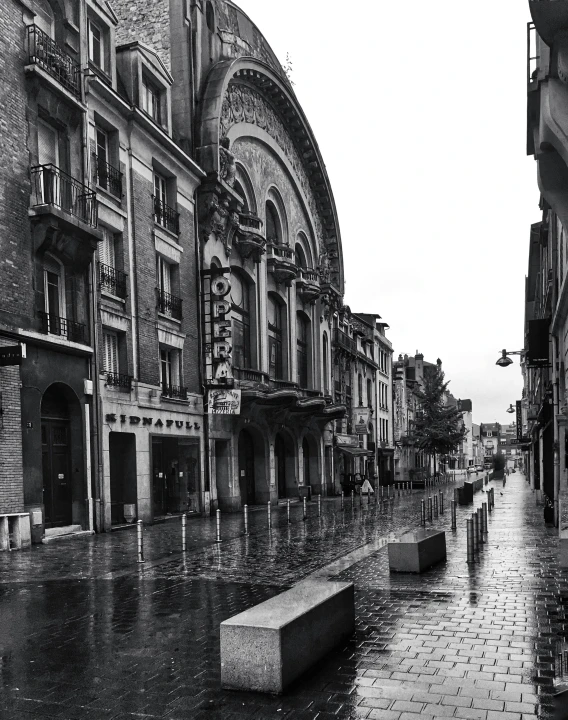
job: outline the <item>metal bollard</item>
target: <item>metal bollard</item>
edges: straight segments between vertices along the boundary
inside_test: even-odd
[[[400,483],[397,483],[397,494],[399,498],[400,496]]]
[[[383,490],[384,490],[383,486],[380,486],[380,498],[382,502],[383,496]]]
[[[488,532],[488,513],[487,502],[483,502],[482,505],[483,530],[483,531],[486,535]]]
[[[341,494],[341,510],[344,510],[344,492],[342,489]]]
[[[247,535],[249,534],[249,523],[248,508],[248,504],[244,504],[244,534]]]
[[[267,510],[267,515],[268,529],[271,529],[271,505],[270,501],[268,501]]]
[[[218,508],[216,511],[216,543],[221,543],[221,512]]]
[[[468,518],[466,522],[467,532],[467,562],[468,564],[476,562],[475,561],[474,530],[473,525],[473,520]]]
[[[352,490],[351,493],[351,503],[352,509],[354,506],[354,490]]]
[[[439,500],[440,510],[440,514],[444,514],[444,497],[443,492],[441,489],[439,492]]]
[[[410,481],[410,491],[412,494],[413,488],[413,481]]]
[[[186,534],[187,514],[183,512],[182,517],[182,551],[185,552],[186,550]]]
[[[137,520],[137,542],[138,558],[137,563],[145,563],[144,557],[143,542],[143,524],[142,520]]]
[[[475,511],[472,515],[473,526],[474,536],[474,550],[477,551],[479,550],[479,533],[478,522],[479,518]]]
[[[425,501],[423,498],[421,501],[421,524],[424,525],[426,524],[426,518]]]
[[[477,510],[478,519],[479,535],[479,543],[480,549],[484,543],[485,545],[485,540],[483,534],[484,533],[483,528],[483,511],[481,506]]]
[[[379,500],[379,497],[378,486],[376,486],[374,492],[374,498],[375,504],[377,504]]]
[[[429,495],[428,502],[428,519],[431,523],[433,520],[433,498]]]
[[[291,516],[290,512],[291,510],[290,501],[288,498],[287,503],[287,521],[289,525],[291,522]]]
[[[303,502],[303,520],[305,521],[307,518],[307,499],[304,495]]]
[[[438,496],[436,495],[435,494],[433,498],[434,504],[434,515],[437,516],[438,516]]]
[[[491,492],[491,490],[488,490],[487,493],[487,498],[488,512],[491,513],[492,511]]]
[[[321,494],[319,494],[318,497],[318,516],[321,516]]]
[[[455,500],[451,500],[451,529],[453,530],[457,530],[456,504]]]
[[[360,488],[359,497],[359,503],[360,507],[362,507],[363,501],[363,493]]]

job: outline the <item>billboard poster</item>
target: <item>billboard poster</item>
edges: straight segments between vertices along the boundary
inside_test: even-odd
[[[370,419],[370,412],[368,407],[358,407],[353,410],[353,421],[354,433],[358,435],[363,435],[368,434],[368,426]]]
[[[241,389],[210,389],[208,393],[208,414],[233,415],[239,415],[241,406]]]

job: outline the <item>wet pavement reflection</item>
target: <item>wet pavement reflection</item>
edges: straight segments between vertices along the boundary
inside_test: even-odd
[[[509,476],[506,487],[494,482],[496,506],[489,518],[488,541],[474,566],[466,563],[465,522],[473,507],[458,508],[458,531],[451,531],[449,507],[454,485],[443,486],[446,511],[430,524],[446,531],[448,561],[419,576],[389,573],[386,545],[388,538],[420,525],[420,500],[432,493],[404,494],[387,503],[346,502],[342,512],[337,498],[324,501],[321,518],[312,502],[308,521],[301,521],[301,507],[294,507],[290,526],[283,509],[273,512],[271,532],[263,509],[250,513],[251,535],[244,537],[241,516],[223,516],[223,543],[216,545],[214,521],[195,517],[188,521],[188,551],[182,554],[180,524],[178,519],[145,530],[145,565],[136,565],[136,537],[132,530],[53,543],[25,552],[0,553],[0,719],[191,718],[367,718],[391,720],[450,717],[510,720],[551,716],[556,642],[567,637],[568,572],[558,569],[556,530],[543,527],[542,510],[521,474]],[[225,619],[272,596],[304,578],[318,576],[352,580],[356,587],[357,634],[281,697],[220,690],[219,624]],[[475,494],[474,508],[486,499],[483,493]]]

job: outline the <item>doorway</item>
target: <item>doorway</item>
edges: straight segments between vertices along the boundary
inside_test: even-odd
[[[70,525],[73,520],[73,493],[71,467],[71,448],[70,415],[68,403],[63,393],[52,386],[46,392],[42,400],[41,411],[42,466],[43,482],[43,498],[46,527],[54,527]]]
[[[254,441],[250,433],[246,430],[242,430],[239,436],[238,450],[239,458],[239,483],[241,499],[241,504],[256,504],[255,461]]]
[[[274,451],[275,455],[276,484],[278,489],[278,495],[279,499],[286,498],[286,448],[285,443],[281,435],[277,434],[275,442],[275,447]]]
[[[109,461],[110,483],[111,525],[117,525],[125,522],[124,512],[126,503],[136,505],[137,499],[136,452],[136,439],[134,433],[128,433],[110,432],[109,437]]]
[[[160,517],[194,511],[199,511],[199,440],[191,438],[152,437],[153,511],[154,517]]]

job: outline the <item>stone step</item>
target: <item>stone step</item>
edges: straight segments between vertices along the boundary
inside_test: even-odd
[[[82,530],[81,525],[75,524],[72,525],[46,529],[45,536],[42,541],[42,543],[47,543],[58,539],[88,535],[92,535],[94,533],[88,530]]]

